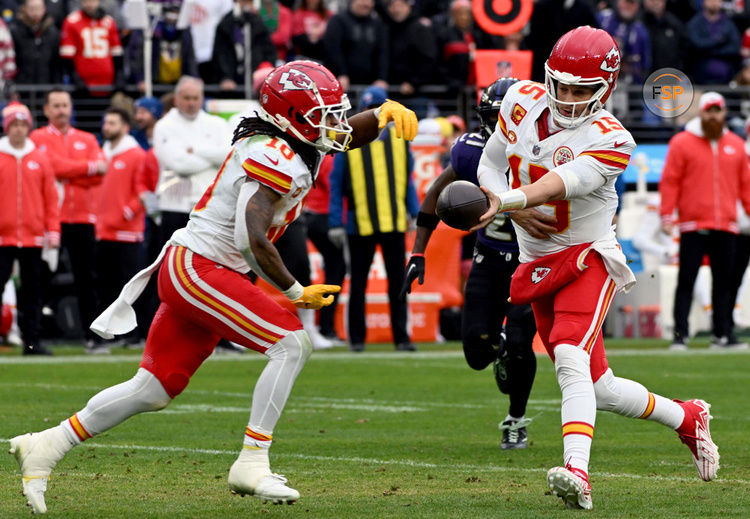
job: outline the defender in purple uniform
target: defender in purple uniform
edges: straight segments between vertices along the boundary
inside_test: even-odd
[[[501,392],[509,395],[510,404],[508,416],[498,425],[503,434],[501,448],[506,449],[518,449],[527,447],[527,426],[531,419],[525,417],[526,407],[536,371],[536,359],[531,347],[536,328],[530,305],[511,305],[508,301],[511,277],[518,264],[518,244],[510,218],[505,213],[498,213],[492,223],[478,231],[471,270],[465,288],[465,300],[462,319],[462,340],[465,357],[471,369],[482,370],[493,362],[495,380]],[[412,282],[416,279],[423,283],[425,271],[424,252],[432,232],[440,221],[435,214],[435,205],[440,192],[453,180],[466,180],[478,185],[477,174],[478,163],[487,140],[495,128],[502,99],[509,87],[518,80],[510,78],[501,78],[488,87],[481,98],[477,109],[480,121],[480,133],[466,133],[457,139],[451,151],[451,163],[435,181],[426,194],[418,215],[416,239],[408,265],[402,294],[410,292]],[[530,233],[542,239],[555,229],[550,225],[555,219],[534,211],[514,212],[513,219]]]

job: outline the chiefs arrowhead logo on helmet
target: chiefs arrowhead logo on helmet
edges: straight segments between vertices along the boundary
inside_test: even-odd
[[[282,73],[279,80],[282,87],[282,91],[287,90],[306,90],[311,88],[313,84],[313,80],[305,73],[291,68],[290,70]]]
[[[602,62],[600,68],[605,71],[613,73],[618,71],[620,67],[620,54],[616,46],[613,46],[609,52],[607,53]]]
[[[531,281],[535,284],[540,283],[550,272],[552,268],[546,267],[536,267],[531,274]]]

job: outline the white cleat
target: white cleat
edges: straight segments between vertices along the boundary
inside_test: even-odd
[[[48,478],[53,468],[62,456],[46,439],[41,433],[28,433],[11,439],[9,453],[14,455],[21,469],[23,485],[23,493],[26,497],[30,506],[35,514],[45,514],[47,510],[44,497],[47,487]]]
[[[229,488],[234,493],[242,496],[249,495],[257,497],[264,502],[270,501],[274,504],[286,503],[291,504],[301,497],[298,491],[287,486],[288,480],[282,475],[271,473],[268,461],[268,449],[252,449],[244,448],[240,455],[230,469],[228,479]]]
[[[563,500],[567,508],[592,510],[593,506],[591,495],[591,486],[587,480],[575,474],[565,467],[554,467],[549,470],[547,474],[547,482],[550,489],[555,495]]]
[[[235,469],[236,463],[230,470],[228,482],[230,490],[234,493],[242,496],[249,495],[259,498],[265,503],[270,501],[274,504],[292,504],[299,499],[300,495],[298,491],[287,486],[288,481],[283,475],[275,474],[270,474],[258,477],[241,474],[239,469]],[[250,483],[253,479],[257,480],[253,483]]]

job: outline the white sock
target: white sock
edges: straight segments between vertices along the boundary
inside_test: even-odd
[[[610,411],[628,417],[652,420],[675,429],[681,425],[684,418],[684,411],[680,405],[659,395],[651,393],[642,385],[634,381],[614,376],[610,368],[594,384],[598,409]]]
[[[590,359],[588,354],[583,350],[572,345],[563,344],[558,346],[554,349],[556,374],[562,393],[562,404],[561,413],[565,464],[581,470],[587,474],[596,415],[596,399],[593,384],[590,373]]]
[[[263,436],[268,436],[268,440],[261,438],[257,440],[261,442],[269,441],[273,431],[291,391],[294,382],[312,351],[312,346],[305,330],[298,330],[286,336],[268,349],[265,353],[269,360],[258,379],[253,393],[252,406],[248,429]]]
[[[525,417],[523,416],[519,418],[514,417],[509,414],[508,414],[503,421],[503,422],[510,421],[517,422],[523,419]]]
[[[82,441],[112,428],[135,414],[159,410],[167,406],[171,399],[157,378],[144,368],[139,368],[134,377],[120,384],[104,389],[89,400],[86,406],[69,420],[71,426]]]

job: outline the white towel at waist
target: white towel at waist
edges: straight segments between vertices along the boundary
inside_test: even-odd
[[[127,282],[114,302],[91,323],[90,329],[105,339],[112,339],[116,335],[122,335],[134,329],[137,325],[136,315],[132,306],[146,287],[153,273],[157,271],[171,243],[167,241],[156,260],[149,266],[139,272]]]

